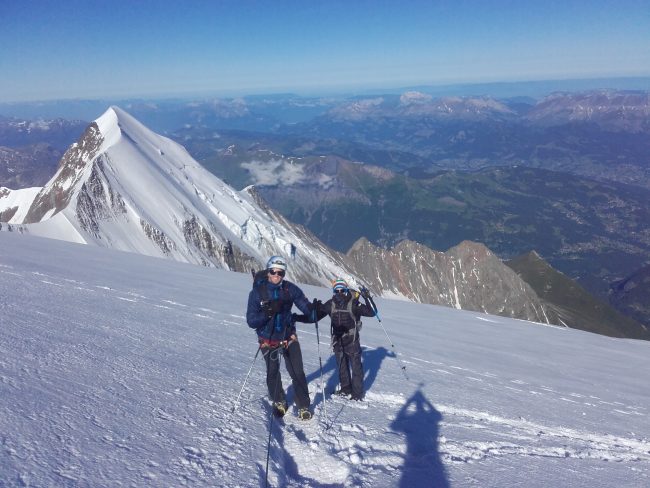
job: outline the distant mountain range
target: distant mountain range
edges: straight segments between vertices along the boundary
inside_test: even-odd
[[[159,132],[169,135],[186,146],[195,157],[208,166],[212,155],[224,147],[225,140],[238,140],[244,147],[261,143],[265,148],[284,155],[297,157],[331,155],[385,167],[393,171],[426,177],[441,169],[472,170],[493,166],[520,165],[548,169],[642,186],[650,187],[650,105],[647,91],[593,90],[595,91],[554,93],[543,98],[435,97],[428,93],[416,91],[368,97],[301,97],[289,95],[193,101],[170,100],[153,102],[132,100],[125,106],[134,116]],[[0,118],[0,146],[14,148],[27,143],[26,130],[17,130],[19,125],[36,127],[45,121],[14,119],[10,124]],[[73,113],[85,113],[97,104],[78,102],[79,108]],[[62,150],[75,140],[69,136],[63,148],[52,143],[42,133],[40,140]],[[41,104],[32,109],[47,112],[49,104]],[[17,111],[13,105],[0,105],[0,110]],[[55,119],[46,123],[54,127]]]
[[[413,176],[430,174],[440,169],[473,170],[491,166],[520,165],[573,173],[579,175],[650,187],[650,104],[647,92],[629,93],[598,91],[585,94],[555,94],[536,102],[532,100],[496,100],[488,98],[433,98],[420,93],[410,93],[399,96],[356,100],[338,106],[321,116],[309,121],[280,128],[283,134],[315,141],[330,141],[331,149],[326,154],[334,154],[349,159],[375,163],[396,171],[407,171]],[[387,153],[385,158],[371,161],[363,156],[363,148]],[[391,153],[415,155],[413,161],[402,156],[395,162],[389,157]],[[314,155],[301,145],[301,150],[289,155]]]
[[[56,173],[43,188],[32,190],[0,189],[0,230],[28,233],[244,272],[262,265],[268,255],[279,253],[289,256],[291,277],[297,281],[325,285],[334,277],[343,276],[355,283],[366,283],[377,294],[551,323],[561,323],[556,315],[519,276],[481,244],[464,242],[445,253],[436,252],[416,243],[404,241],[391,250],[378,248],[366,240],[359,240],[346,255],[329,249],[305,229],[293,224],[265,204],[251,187],[238,193],[201,167],[181,146],[152,132],[121,109],[113,107],[87,127],[82,137],[67,150]]]

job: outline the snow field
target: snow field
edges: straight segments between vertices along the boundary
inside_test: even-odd
[[[230,410],[257,350],[254,334],[244,323],[245,306],[250,283],[249,276],[74,244],[0,233],[0,486],[263,486],[270,413],[265,392],[263,359],[258,357],[234,415]],[[315,415],[311,422],[298,421],[293,411],[272,426],[269,478],[270,486],[477,486],[534,486],[644,487],[650,485],[650,393],[644,375],[650,365],[649,344],[640,341],[620,340],[475,313],[378,299],[382,319],[411,378],[407,382],[377,320],[366,319],[361,333],[367,394],[363,403],[322,397],[316,335],[312,325],[298,329]],[[326,320],[319,325],[326,392],[334,389],[337,381]],[[308,298],[326,298],[329,290],[304,286]],[[282,374],[291,401],[288,375]]]

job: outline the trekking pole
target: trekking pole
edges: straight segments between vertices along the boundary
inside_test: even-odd
[[[372,309],[382,328],[390,344],[394,354],[400,364],[401,369],[407,381],[410,381],[406,372],[406,367],[400,358],[394,345],[385,328],[382,323],[381,319],[379,315],[377,307],[372,297],[369,293],[367,289],[363,286],[362,291],[366,293]]]
[[[325,427],[328,431],[327,420],[328,422],[327,415],[326,406],[325,389],[323,373],[322,359],[320,351],[320,344],[319,335],[318,320],[316,310],[316,305],[317,301],[315,298],[313,301],[313,311],[315,320],[315,324],[317,339],[317,344],[319,361],[320,371],[321,384],[321,388],[323,399],[323,412],[325,419]]]
[[[231,410],[231,414],[235,412],[238,406],[239,400],[242,394],[253,367],[255,363],[261,349],[261,345],[259,345],[257,351],[251,364],[240,391]]]

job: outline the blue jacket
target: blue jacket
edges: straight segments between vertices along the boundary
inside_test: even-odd
[[[296,331],[295,324],[291,311],[294,304],[306,315],[310,315],[312,310],[309,302],[300,288],[291,282],[284,280],[277,285],[273,285],[267,279],[254,284],[253,288],[249,294],[247,310],[247,322],[250,327],[256,330],[258,337],[263,340],[282,341],[289,339]],[[264,305],[264,300],[281,300],[281,311],[269,320]],[[263,292],[262,286],[266,289],[267,294]]]

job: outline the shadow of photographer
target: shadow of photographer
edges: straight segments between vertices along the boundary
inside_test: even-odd
[[[402,468],[402,475],[399,486],[405,488],[415,487],[448,488],[450,487],[438,448],[439,424],[442,419],[441,415],[418,388],[401,409],[395,419],[391,424],[393,431],[404,433],[407,447]]]

